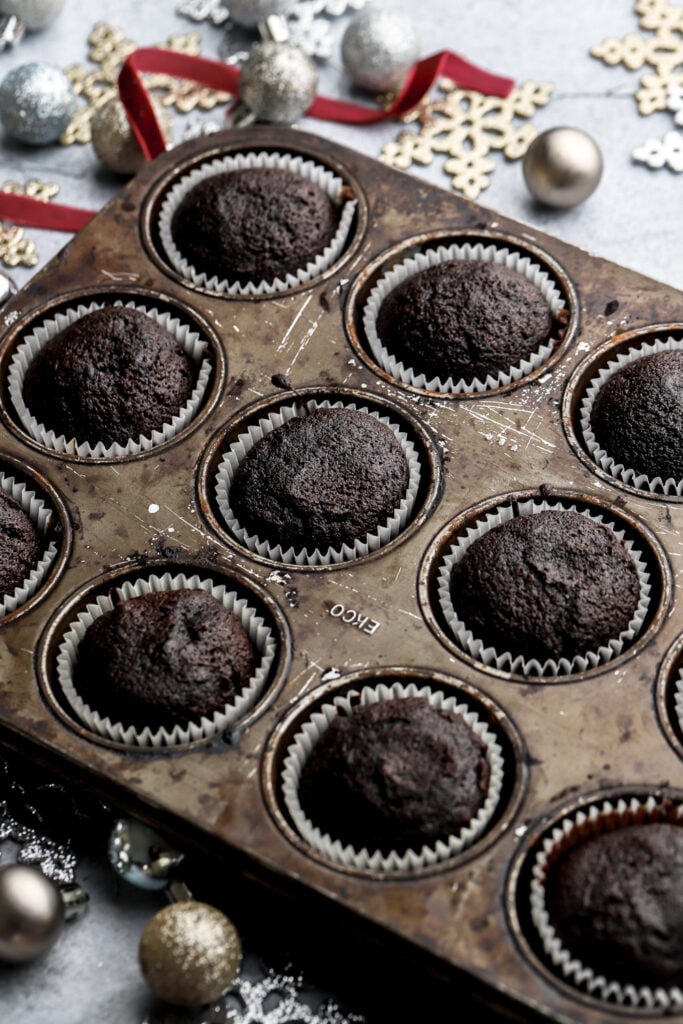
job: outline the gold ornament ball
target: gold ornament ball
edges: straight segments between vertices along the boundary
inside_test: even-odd
[[[224,914],[212,906],[197,901],[184,901],[166,906],[153,917],[146,927],[140,940],[139,957],[142,972],[150,988],[157,997],[174,1005],[188,1007],[202,1005],[218,998],[232,986],[239,973],[242,956],[240,939],[234,926]]]
[[[558,127],[543,132],[532,141],[523,159],[523,173],[528,188],[534,198],[552,207],[567,208],[578,205],[590,196],[597,187],[602,176],[603,166],[601,151],[592,137],[580,129],[569,127]]]
[[[139,143],[131,127],[123,103],[116,97],[112,97],[99,107],[94,114],[91,123],[91,135],[93,147],[98,158],[103,165],[117,174],[129,176],[134,174],[144,166],[146,159]],[[170,118],[159,108],[158,104],[153,103],[166,142],[170,143],[172,139],[172,124]]]
[[[58,888],[36,868],[19,864],[9,864],[0,868],[0,959],[17,964],[34,960],[52,947],[60,935],[64,921],[64,906]]]

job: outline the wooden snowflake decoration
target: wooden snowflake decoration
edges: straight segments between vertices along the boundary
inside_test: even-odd
[[[24,266],[29,267],[35,266],[38,261],[38,256],[35,243],[25,238],[23,228],[8,224],[0,224],[0,259],[5,266],[10,267]],[[7,181],[0,185],[0,190],[9,193],[29,196],[44,201],[48,201],[58,194],[59,188],[58,184],[42,182],[32,178],[23,185],[13,181]]]
[[[413,163],[426,166],[432,163],[435,154],[448,154],[442,169],[451,176],[452,187],[473,201],[487,188],[496,165],[490,154],[499,149],[509,161],[521,158],[537,133],[531,124],[516,124],[515,118],[530,118],[537,108],[548,104],[553,88],[552,84],[528,82],[516,87],[505,100],[458,88],[455,82],[442,78],[437,85],[443,97],[425,101],[403,118],[405,122],[418,122],[419,131],[402,130],[395,141],[384,146],[379,160],[405,171]]]
[[[639,27],[654,34],[648,35],[630,33],[622,39],[609,38],[593,48],[591,54],[611,66],[622,65],[630,70],[637,71],[647,67],[653,70],[642,74],[636,96],[639,112],[644,115],[667,109],[667,97],[670,86],[683,86],[683,7],[671,4],[666,0],[637,0],[634,9],[639,18]]]
[[[85,100],[85,105],[80,106],[59,141],[64,145],[89,142],[91,138],[91,122],[94,112],[109,99],[117,95],[117,80],[123,62],[137,48],[137,44],[126,37],[122,31],[105,23],[97,23],[88,39],[89,46],[88,59],[96,65],[95,69],[82,65],[73,65],[65,70],[76,94]],[[219,104],[229,102],[233,97],[228,93],[208,89],[197,84],[162,74],[145,75],[145,83],[149,89],[160,93],[159,100],[164,107],[173,107],[183,114],[196,109],[210,110]],[[178,34],[169,37],[164,46],[173,51],[191,55],[200,54],[200,36],[197,32],[184,35]]]

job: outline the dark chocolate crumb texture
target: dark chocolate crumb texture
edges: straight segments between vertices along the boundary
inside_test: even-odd
[[[405,496],[409,475],[407,459],[400,443],[391,429],[369,414],[348,408],[320,408],[301,416],[296,416],[258,441],[238,467],[229,495],[230,505],[241,526],[271,544],[310,552],[349,545],[385,524]]]
[[[459,714],[431,707],[426,698],[413,697],[383,701],[356,707],[349,716],[337,716],[314,747],[303,769],[299,793],[301,805],[309,820],[323,832],[357,849],[380,850],[385,855],[393,850],[402,853],[459,833],[475,816],[486,798],[490,772],[484,745]]]
[[[632,558],[610,529],[574,511],[547,510],[528,516],[518,516],[486,532],[469,547],[461,561],[454,565],[451,580],[451,597],[455,611],[473,635],[500,652],[542,660],[572,657],[597,649],[627,628],[638,605],[640,590],[638,575]]]

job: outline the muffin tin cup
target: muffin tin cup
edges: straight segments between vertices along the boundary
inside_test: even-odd
[[[175,437],[195,416],[205,396],[212,372],[212,364],[204,355],[208,345],[197,332],[170,313],[162,312],[133,301],[116,300],[111,306],[134,309],[144,313],[163,328],[177,341],[192,363],[196,380],[191,396],[170,422],[164,424],[148,436],[140,435],[137,439],[131,438],[124,446],[115,441],[111,446],[99,441],[93,444],[60,435],[40,422],[29,410],[23,398],[23,386],[28,367],[40,350],[51,340],[87,314],[105,307],[105,303],[95,301],[88,304],[69,308],[42,322],[26,335],[12,358],[8,374],[9,395],[23,427],[34,440],[47,448],[66,455],[96,460],[128,457],[150,449]]]
[[[47,545],[37,564],[33,567],[27,578],[10,594],[0,595],[0,619],[26,602],[36,591],[46,577],[57,555],[57,543],[53,540],[48,540],[48,533],[53,517],[53,513],[41,498],[28,488],[26,484],[18,480],[13,476],[0,472],[0,488],[19,505],[32,521],[41,538],[47,541]]]
[[[597,373],[586,389],[580,408],[580,429],[588,452],[601,469],[617,480],[640,490],[649,491],[654,494],[662,494],[681,497],[683,493],[683,481],[670,478],[664,480],[660,477],[652,478],[618,462],[599,445],[591,426],[591,416],[594,403],[600,390],[612,376],[629,365],[646,356],[660,352],[683,350],[683,340],[670,337],[665,340],[656,338],[652,341],[630,349],[625,353],[620,353]]]
[[[342,867],[374,872],[411,873],[446,861],[472,845],[486,829],[495,814],[501,797],[505,769],[503,752],[496,736],[468,705],[429,687],[395,682],[350,691],[321,706],[299,729],[288,748],[281,773],[281,788],[284,802],[297,831],[310,846],[329,861]],[[410,697],[425,697],[433,708],[446,710],[461,715],[466,723],[485,745],[490,772],[489,788],[484,803],[475,817],[456,834],[446,836],[432,845],[425,845],[419,850],[408,849],[404,854],[393,851],[386,855],[377,850],[357,849],[320,831],[305,814],[299,801],[298,788],[304,765],[313,748],[332,722],[340,713],[349,714],[356,703],[368,704]]]
[[[546,836],[532,864],[529,898],[531,920],[537,931],[543,951],[558,975],[565,981],[596,998],[620,1007],[654,1011],[666,1014],[683,1008],[683,992],[678,986],[662,987],[639,986],[621,982],[598,973],[571,953],[563,944],[551,922],[546,905],[546,884],[549,867],[558,856],[570,848],[603,833],[628,826],[664,821],[683,827],[683,805],[672,800],[633,796],[593,804],[564,819]]]
[[[472,381],[435,378],[428,379],[425,374],[405,365],[385,347],[378,335],[376,324],[382,303],[390,292],[410,277],[429,268],[450,260],[478,261],[499,264],[520,273],[537,288],[547,303],[555,320],[565,306],[559,287],[551,275],[529,257],[508,248],[494,245],[465,243],[442,246],[417,253],[395,266],[381,277],[370,293],[363,314],[363,326],[373,356],[384,371],[401,383],[422,390],[446,394],[476,394],[503,387],[520,380],[531,373],[548,360],[557,346],[558,339],[550,339],[517,365],[495,375],[487,375],[484,382],[476,378]]]
[[[624,650],[639,634],[648,613],[651,589],[647,567],[641,552],[635,549],[632,540],[625,540],[624,544],[636,568],[640,586],[640,594],[637,607],[627,629],[595,651],[586,652],[573,658],[548,659],[543,662],[507,651],[501,652],[492,646],[487,647],[481,639],[477,638],[455,611],[450,594],[450,583],[453,566],[461,560],[472,543],[491,530],[518,515],[532,515],[548,510],[576,511],[611,530],[621,542],[625,533],[604,518],[568,503],[529,500],[518,503],[516,507],[511,504],[500,506],[467,530],[466,536],[460,538],[452,546],[439,567],[437,587],[439,605],[450,630],[459,645],[475,659],[497,669],[528,676],[550,677],[582,672],[607,662]]]
[[[304,403],[282,407],[248,428],[230,447],[223,457],[216,476],[216,499],[220,512],[232,535],[251,552],[285,564],[312,566],[326,566],[354,560],[380,548],[395,538],[411,518],[420,485],[421,475],[420,461],[415,447],[401,428],[388,417],[354,403],[341,401],[331,402],[312,399]],[[258,441],[293,418],[321,408],[345,408],[366,413],[389,427],[400,442],[408,462],[409,478],[406,493],[399,506],[383,525],[375,531],[355,540],[353,545],[343,545],[337,549],[331,548],[324,551],[288,548],[283,550],[281,545],[272,545],[242,527],[230,507],[230,489],[239,465]]]
[[[264,690],[276,653],[276,642],[271,630],[248,602],[223,585],[217,585],[210,579],[194,575],[189,577],[184,574],[172,575],[168,572],[160,576],[140,577],[133,581],[126,581],[114,591],[119,599],[126,600],[154,592],[187,589],[202,590],[212,595],[228,611],[236,615],[250,638],[260,662],[247,685],[231,704],[198,722],[190,722],[185,728],[177,725],[171,729],[146,727],[140,730],[102,716],[83,701],[75,687],[73,676],[78,657],[78,647],[88,629],[96,619],[114,608],[114,602],[109,595],[99,595],[69,626],[59,647],[56,663],[57,681],[72,711],[92,731],[109,740],[132,746],[152,748],[169,747],[210,738],[230,727],[252,708]]]
[[[274,152],[246,152],[215,159],[192,170],[172,187],[162,203],[159,215],[158,230],[162,246],[171,264],[178,273],[195,286],[220,295],[237,296],[259,296],[280,293],[307,283],[320,276],[340,257],[349,237],[358,201],[344,198],[344,181],[330,170],[303,156]],[[272,282],[261,281],[249,282],[245,285],[227,280],[198,271],[183,256],[175,244],[171,230],[173,217],[181,201],[200,182],[216,175],[250,168],[266,168],[287,170],[320,187],[336,206],[341,206],[341,215],[336,234],[322,252],[295,273],[288,273]]]

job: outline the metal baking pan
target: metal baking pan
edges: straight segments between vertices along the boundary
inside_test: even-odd
[[[674,711],[674,684],[683,663],[680,606],[683,510],[680,497],[650,496],[616,483],[593,465],[576,430],[579,397],[592,369],[616,347],[650,335],[683,337],[683,294],[338,146],[295,130],[255,126],[187,143],[154,160],[3,309],[0,351],[0,462],[31,482],[52,506],[59,529],[58,556],[39,592],[0,623],[0,725],[3,741],[124,807],[263,878],[345,912],[351,921],[399,943],[435,969],[518,1017],[535,1013],[554,1021],[660,1020],[658,1012],[605,1005],[561,982],[543,961],[530,937],[524,883],[530,854],[550,824],[586,802],[630,793],[681,796],[683,739]],[[438,686],[471,704],[498,735],[507,760],[503,800],[487,831],[474,845],[449,860],[406,877],[332,866],[297,836],[282,800],[278,772],[296,722],[329,695],[378,678]],[[168,750],[143,751],[96,737],[76,721],[55,685],[55,654],[65,625],[92,597],[124,579],[162,570],[199,572],[227,582],[254,601],[278,638],[278,650],[263,697],[229,735]],[[449,635],[435,598],[435,576],[442,551],[473,519],[505,498],[524,500],[539,493],[603,512],[640,544],[649,572],[653,598],[638,640],[608,663],[572,675],[537,679],[488,668],[461,651]],[[212,480],[226,444],[264,410],[306,397],[338,397],[387,412],[404,426],[420,452],[423,476],[413,517],[396,539],[366,557],[327,568],[294,568],[249,553],[228,534],[216,506]],[[208,341],[213,374],[198,416],[176,438],[137,456],[97,462],[47,451],[23,431],[9,399],[6,374],[13,353],[30,326],[76,302],[138,299],[187,318]],[[405,254],[452,241],[492,242],[529,255],[550,270],[566,303],[565,323],[550,360],[522,380],[478,396],[445,396],[400,385],[375,363],[363,331],[362,303],[379,274]],[[253,149],[303,154],[335,170],[359,201],[351,236],[342,257],[314,282],[273,297],[223,298],[186,283],[163,256],[155,221],[169,185],[187,169],[218,155]]]

